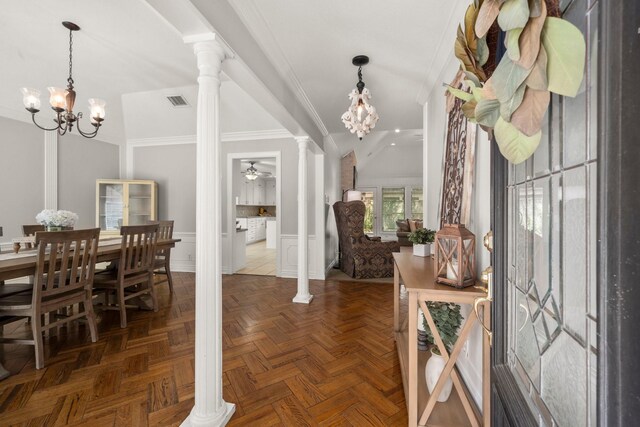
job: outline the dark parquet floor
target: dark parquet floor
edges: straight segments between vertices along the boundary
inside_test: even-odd
[[[311,305],[291,304],[297,283],[292,279],[237,275],[225,277],[223,283],[224,400],[237,404],[230,426],[307,426],[368,426],[407,425],[406,410],[398,360],[392,333],[393,311],[393,285],[312,280],[311,291],[315,296]],[[121,330],[116,312],[99,313],[99,342],[91,343],[86,325],[74,324],[45,339],[45,369],[35,370],[32,346],[1,344],[2,363],[13,375],[0,383],[0,426],[76,425],[95,426],[173,426],[185,419],[193,405],[194,385],[195,290],[193,273],[175,273],[175,294],[170,295],[165,285],[160,285],[160,312],[129,310],[129,327]],[[5,325],[5,335],[26,333],[25,324]]]

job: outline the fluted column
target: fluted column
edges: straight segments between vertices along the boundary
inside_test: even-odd
[[[293,300],[294,303],[310,303],[313,297],[309,292],[308,253],[308,200],[307,177],[308,172],[307,157],[307,153],[310,140],[308,136],[296,137],[299,152],[298,167],[298,263],[297,294]]]
[[[44,208],[47,209],[58,210],[58,205],[58,135],[56,131],[44,131]]]
[[[196,55],[199,72],[198,82],[197,123],[196,139],[197,143],[196,168],[196,319],[195,356],[195,404],[188,418],[184,421],[183,426],[221,426],[226,424],[235,410],[235,405],[224,402],[222,394],[222,315],[221,292],[222,287],[221,264],[221,147],[220,124],[220,75],[222,63],[226,57],[225,50],[219,41],[215,40],[194,42],[194,51]]]

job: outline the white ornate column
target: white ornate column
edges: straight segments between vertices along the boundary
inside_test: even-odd
[[[195,357],[195,404],[188,418],[183,422],[182,426],[224,426],[235,412],[235,405],[224,402],[222,394],[222,313],[221,294],[222,286],[221,263],[221,150],[220,121],[220,75],[222,63],[226,57],[224,45],[209,36],[207,41],[195,41],[194,46],[199,72],[198,82],[197,123],[196,139],[197,143],[196,171],[196,318]]]
[[[56,131],[44,131],[44,209],[58,210],[58,205],[58,135]]]
[[[307,178],[308,171],[307,162],[307,153],[310,139],[307,135],[302,137],[296,137],[299,152],[298,169],[298,263],[297,294],[292,301],[295,303],[302,303],[309,304],[313,297],[309,292],[308,253],[308,201]],[[323,236],[317,236],[319,239]]]

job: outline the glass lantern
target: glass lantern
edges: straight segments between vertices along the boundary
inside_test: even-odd
[[[435,259],[434,264],[435,278],[437,283],[453,286],[457,288],[462,288],[474,285],[476,281],[475,242],[475,235],[465,228],[464,224],[445,224],[443,228],[436,233],[435,240]]]

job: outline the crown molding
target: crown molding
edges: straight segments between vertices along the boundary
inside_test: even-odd
[[[253,1],[247,1],[235,2],[228,2],[236,12],[252,36],[283,79],[296,96],[317,127],[320,131],[323,137],[329,135],[329,131],[313,106],[289,62],[263,17],[257,9]]]
[[[272,130],[265,130],[222,133],[221,138],[222,142],[245,141],[261,140],[280,139],[293,138],[292,134],[288,131],[283,129],[276,129]],[[183,136],[157,137],[130,139],[127,140],[127,147],[134,147],[173,145],[196,144],[196,135],[185,135]]]

